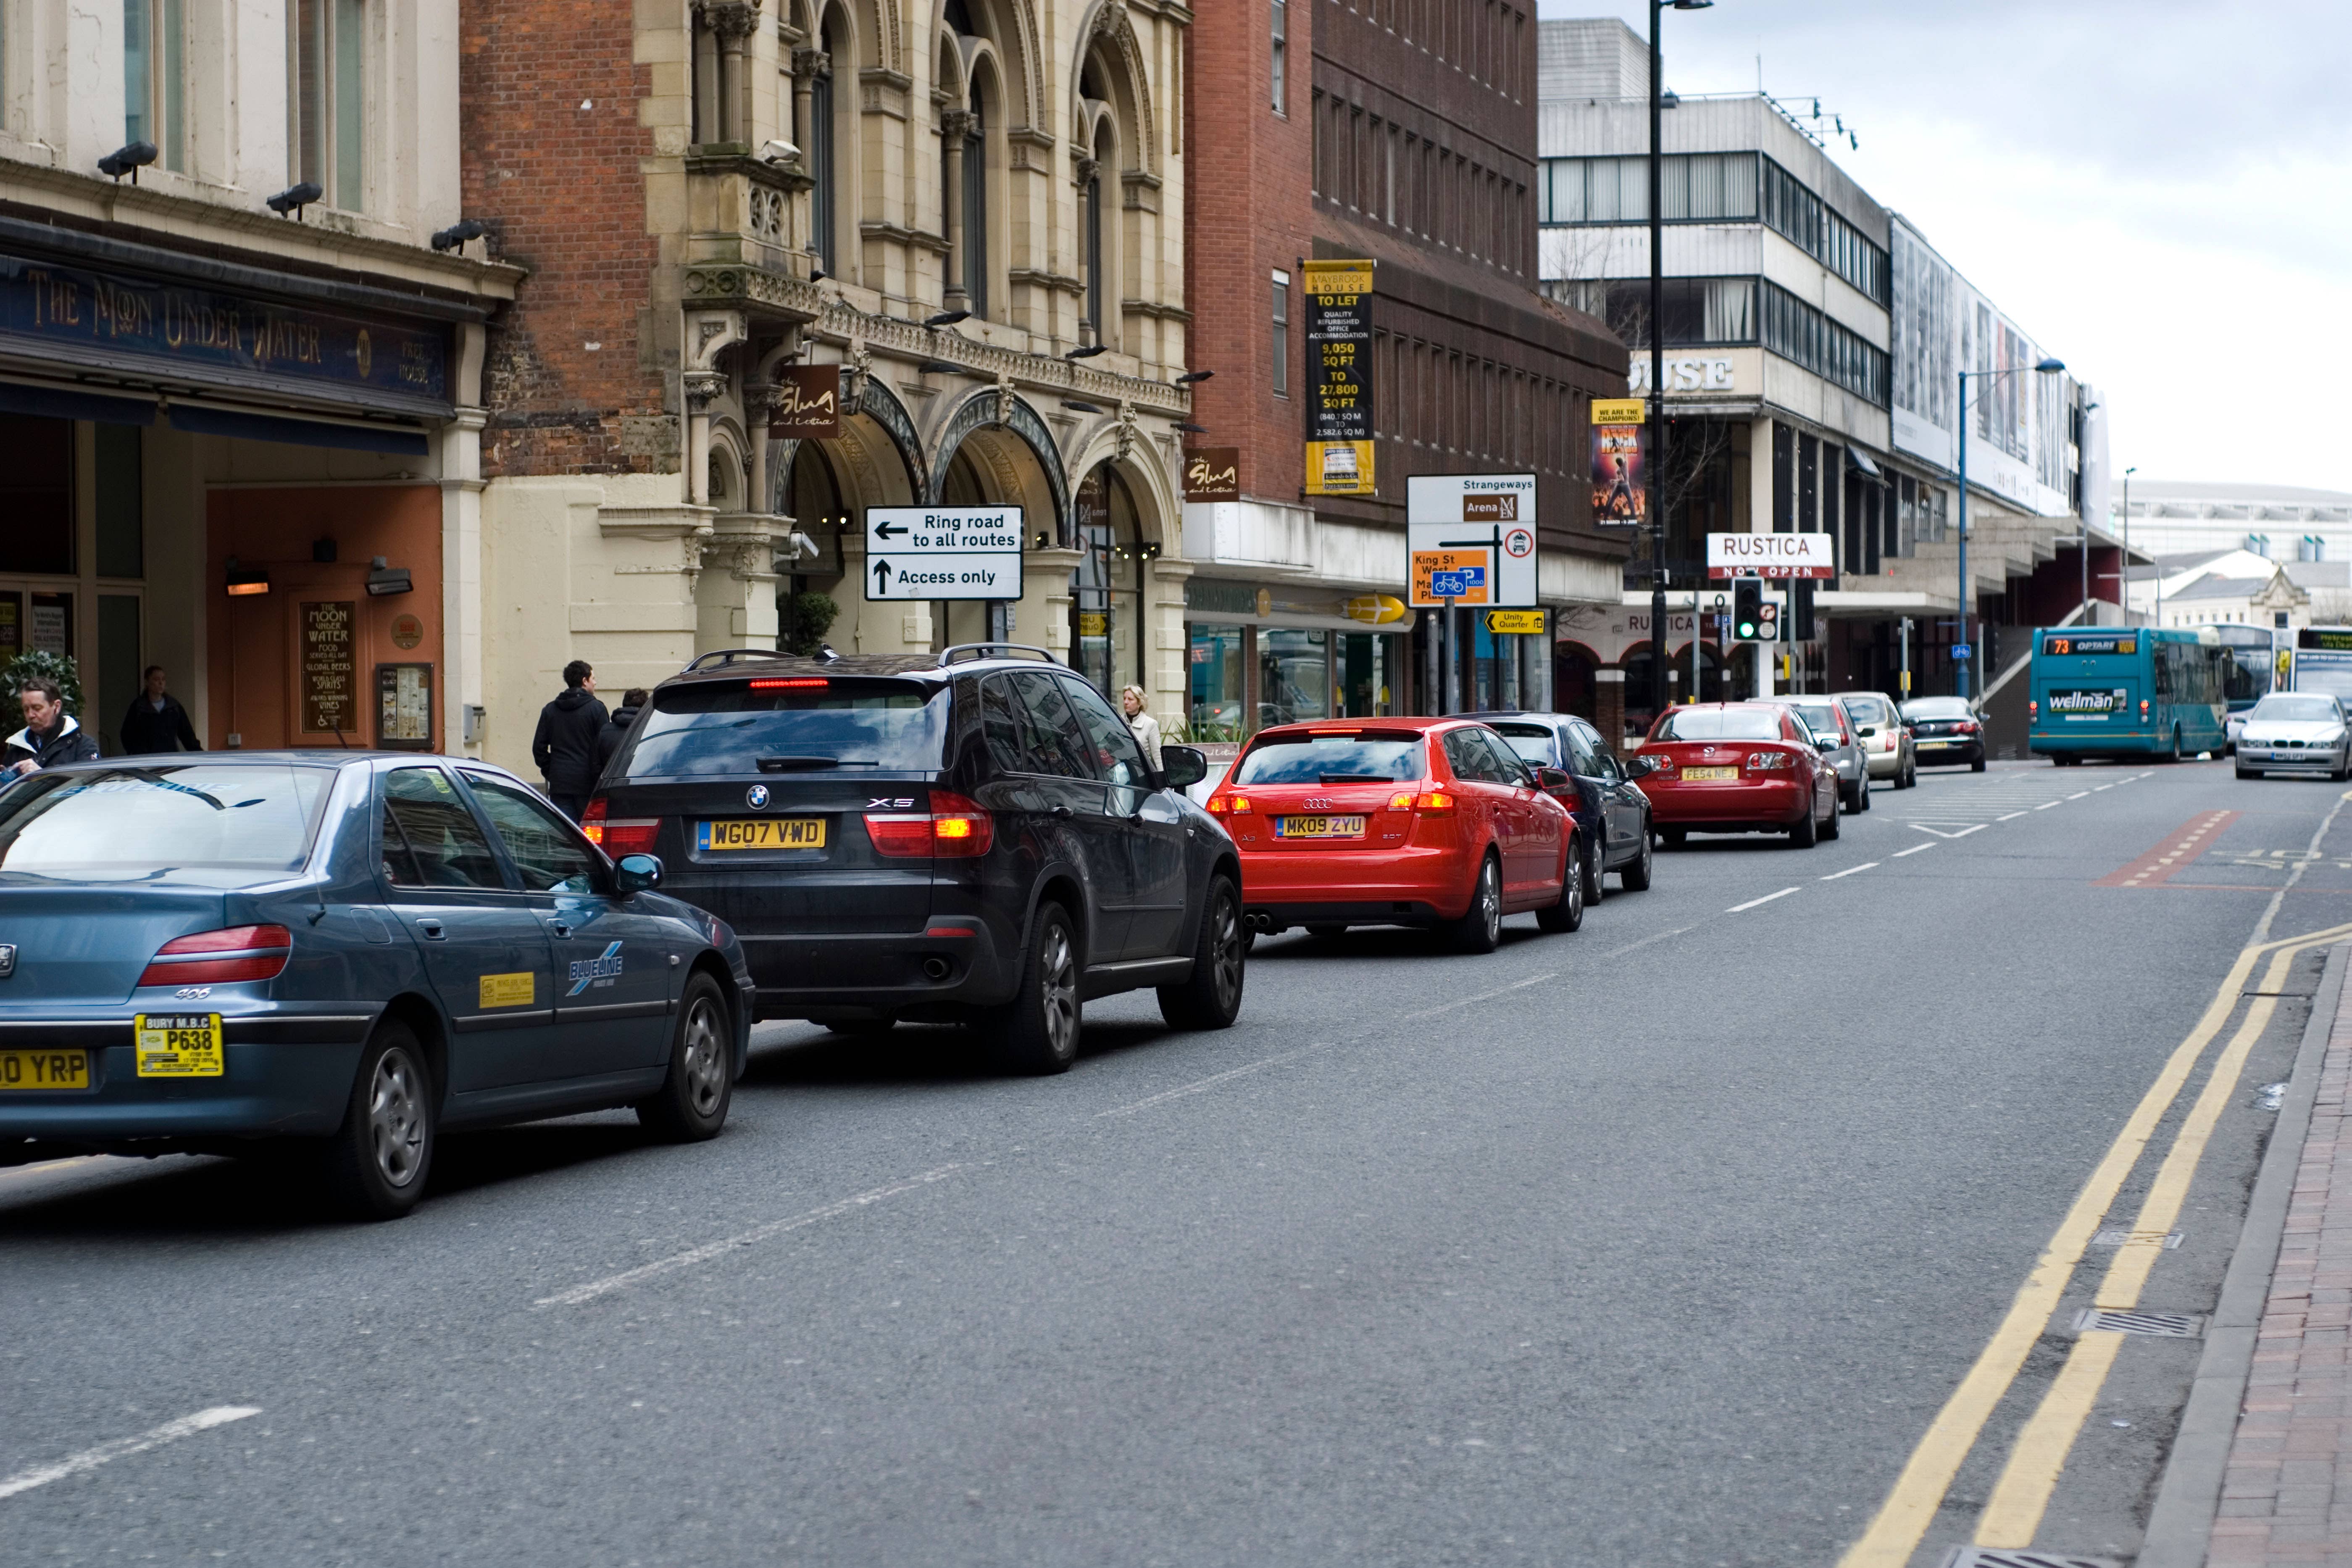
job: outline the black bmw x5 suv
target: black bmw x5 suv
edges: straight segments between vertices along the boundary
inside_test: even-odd
[[[734,927],[751,963],[761,1018],[810,1018],[845,1033],[882,1032],[902,1019],[975,1023],[1011,1068],[1059,1072],[1076,1058],[1085,1000],[1151,985],[1174,1027],[1227,1027],[1241,1006],[1244,956],[1238,857],[1225,831],[1181,792],[1207,771],[1199,751],[1164,747],[1165,773],[1150,769],[1129,730],[1100,693],[1043,650],[980,644],[935,655],[793,658],[753,651],[707,655],[655,690],[602,777],[583,824],[610,854],[657,853],[668,868],[664,890],[699,905]]]

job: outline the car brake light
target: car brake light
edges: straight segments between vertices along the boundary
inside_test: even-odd
[[[1452,813],[1456,807],[1456,798],[1451,794],[1441,789],[1421,793],[1412,802],[1414,809],[1423,814],[1439,815]]]
[[[827,678],[768,678],[751,679],[748,687],[753,690],[824,688],[830,686]]]
[[[1956,722],[1954,728],[1956,732],[1970,734],[1978,732],[1979,726],[1973,721],[1963,720]]]
[[[185,935],[164,943],[143,971],[137,984],[142,986],[222,984],[272,979],[283,972],[290,956],[291,932],[281,925],[247,925]]]
[[[1746,763],[1751,771],[1767,771],[1784,770],[1791,766],[1792,755],[1784,752],[1750,752]]]
[[[2139,713],[2142,720],[2146,721],[2149,715],[2150,710],[2150,702],[2143,699],[2139,703]]]
[[[2030,699],[2028,704],[2029,721],[2031,721],[2038,719],[2038,700]]]
[[[1235,814],[1251,814],[1254,808],[1246,795],[1213,795],[1207,807],[1210,812],[1216,815]]]
[[[869,837],[878,854],[893,858],[977,858],[986,855],[992,845],[993,826],[992,815],[966,797],[943,790],[931,791],[931,812],[917,814],[870,814],[864,817]]]
[[[1400,792],[1391,795],[1388,803],[1389,809],[1397,810],[1409,810],[1413,806],[1415,796],[1410,792]]]
[[[614,819],[608,816],[608,804],[603,795],[593,796],[583,810],[580,822],[583,835],[614,858],[629,854],[651,852],[657,838],[660,818]]]

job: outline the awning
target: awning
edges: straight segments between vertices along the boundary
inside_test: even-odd
[[[16,383],[0,383],[0,413],[37,416],[121,425],[152,426],[156,418],[156,406],[153,399],[110,395]]]
[[[388,426],[382,428],[243,413],[173,403],[167,412],[172,428],[184,432],[324,447],[421,457],[428,455],[430,447],[423,433]]]
[[[1849,446],[1846,450],[1853,466],[1861,473],[1872,479],[1883,478],[1882,472],[1866,453],[1860,448]]]

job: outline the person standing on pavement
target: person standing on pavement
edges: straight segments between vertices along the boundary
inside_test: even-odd
[[[121,723],[120,736],[124,752],[133,754],[204,751],[183,706],[166,693],[166,673],[162,666],[149,666],[142,674],[143,690],[132,702]]]
[[[13,780],[46,767],[100,759],[100,752],[95,740],[65,711],[59,685],[45,677],[33,677],[25,681],[16,693],[27,724],[7,739],[0,771]]]
[[[625,691],[621,705],[612,712],[608,724],[598,733],[596,741],[596,770],[599,777],[619,748],[640,710],[650,698],[646,689],[632,688]]]
[[[566,689],[543,707],[532,744],[532,759],[546,781],[549,799],[575,822],[579,820],[598,775],[597,738],[607,723],[607,710],[594,696],[593,668],[583,660],[574,660],[565,666],[562,674]]]
[[[1164,771],[1161,754],[1160,731],[1155,718],[1146,710],[1146,696],[1140,686],[1130,684],[1122,689],[1120,695],[1121,705],[1129,724],[1144,753],[1149,765],[1156,772]]]

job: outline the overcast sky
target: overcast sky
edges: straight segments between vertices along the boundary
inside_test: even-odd
[[[2352,490],[2352,7],[2338,0],[2190,4],[2177,0],[1718,0],[1711,10],[1665,15],[1664,79],[1678,92],[1754,90],[1759,76],[1773,96],[1842,115],[1862,144],[1833,149],[1836,160],[1882,204],[1909,218],[1947,258],[2107,403],[2115,471],[2137,464],[2141,478],[2261,481]],[[1643,0],[1540,0],[1543,17],[1617,15],[1647,36]]]

